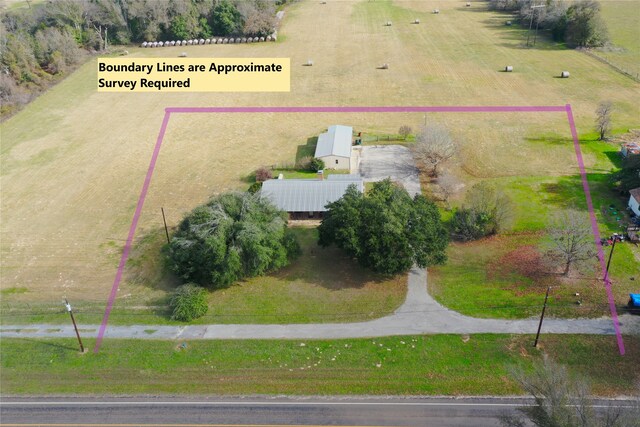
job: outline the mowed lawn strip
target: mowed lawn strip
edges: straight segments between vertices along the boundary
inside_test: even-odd
[[[602,395],[630,394],[639,376],[636,366],[640,347],[639,337],[625,337],[627,356],[618,355],[614,337],[609,336],[543,335],[540,350],[532,348],[533,336],[483,335],[439,335],[327,341],[313,340],[188,341],[183,349],[182,342],[134,340],[106,340],[99,353],[79,354],[76,341],[72,339],[39,340],[29,339],[3,339],[0,377],[4,394],[51,393],[103,393],[286,394],[351,394],[500,395],[521,394],[521,389],[510,379],[509,368],[518,365],[528,369],[546,353],[561,364],[566,364],[572,373],[591,381],[594,393]],[[94,340],[86,340],[87,347],[91,348]]]

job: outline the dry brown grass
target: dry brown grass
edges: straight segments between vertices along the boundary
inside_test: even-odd
[[[96,93],[95,59],[2,125],[1,174],[2,198],[1,251],[2,269],[0,288],[27,287],[29,292],[2,297],[4,301],[21,300],[58,302],[64,294],[73,299],[104,301],[108,295],[164,112],[167,106],[514,105],[562,105],[572,102],[580,130],[589,131],[595,106],[602,99],[612,99],[619,107],[617,119],[621,124],[637,120],[639,86],[594,60],[572,51],[524,51],[499,24],[501,16],[457,9],[446,2],[437,2],[441,15],[429,15],[436,2],[331,2],[323,6],[311,1],[290,6],[280,33],[284,41],[274,43],[130,50],[132,57],[151,56],[174,57],[187,48],[191,57],[291,57],[291,93],[212,93],[164,94]],[[213,193],[249,185],[241,179],[261,165],[294,160],[297,147],[332,123],[351,124],[357,129],[394,133],[401,124],[422,124],[423,114],[215,114],[172,115],[140,222],[139,237],[161,225],[160,207],[165,206],[170,224],[176,224],[183,214],[208,198]],[[544,131],[569,135],[564,114],[517,114],[507,115],[469,114],[430,114],[428,119],[441,121],[466,142],[460,159],[470,174],[479,177],[500,174],[566,174],[575,172],[571,145],[526,141]],[[123,283],[119,295],[132,294],[135,299],[148,300],[162,292]],[[565,68],[572,71],[572,79],[553,79],[552,75]],[[508,62],[519,70],[508,75],[498,72]],[[314,67],[303,66],[313,50]],[[377,64],[390,63],[390,70],[376,70]],[[419,26],[408,24],[418,16],[423,20]],[[386,19],[395,22],[391,28],[382,26]]]

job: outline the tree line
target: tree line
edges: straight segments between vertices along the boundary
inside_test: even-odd
[[[89,52],[102,51],[113,45],[123,45],[145,41],[188,39],[231,35],[266,36],[274,32],[275,24],[275,8],[288,0],[57,0],[3,12],[0,21],[0,113],[4,116],[12,113],[54,82],[81,63]]]
[[[563,0],[489,0],[489,7],[493,10],[509,11],[516,13],[518,19],[521,24],[528,27],[532,26],[539,29],[548,30],[553,40],[560,42],[566,42],[569,47],[597,47],[605,45],[609,41],[607,28],[601,16],[599,2],[594,0],[578,0],[571,2]]]

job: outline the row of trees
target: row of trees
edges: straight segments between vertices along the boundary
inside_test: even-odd
[[[266,36],[274,32],[276,0],[56,0],[33,5],[27,8],[4,11],[0,21],[0,33],[4,35],[0,40],[0,98],[2,115],[10,114],[55,81],[55,77],[66,73],[82,62],[88,51],[101,51],[113,44],[170,39],[188,39],[232,35]]]
[[[600,14],[600,4],[594,0],[577,0],[572,2],[561,0],[490,0],[490,7],[495,10],[499,10],[516,12],[521,23],[528,27],[532,25],[538,28],[548,30],[555,41],[565,41],[570,47],[596,47],[604,45],[608,40],[608,34],[606,26]]]

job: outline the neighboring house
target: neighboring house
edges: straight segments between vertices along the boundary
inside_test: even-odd
[[[632,210],[635,215],[640,216],[640,187],[630,190],[630,198],[628,204],[629,208]]]
[[[321,219],[326,211],[326,205],[339,199],[344,195],[349,185],[355,185],[360,192],[364,192],[364,186],[363,179],[358,175],[330,175],[326,180],[320,179],[273,179],[264,181],[260,194],[269,200],[280,209],[289,213],[290,219]]]
[[[329,127],[327,132],[319,135],[314,157],[324,160],[326,170],[327,169],[351,170],[352,138],[353,131],[352,127],[340,125],[334,125]]]
[[[626,142],[621,145],[621,151],[620,151],[623,157],[627,157],[630,155],[640,155],[640,143],[634,142]]]

